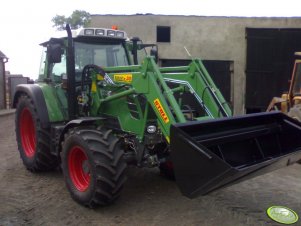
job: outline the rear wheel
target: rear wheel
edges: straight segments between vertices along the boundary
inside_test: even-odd
[[[24,94],[19,97],[15,117],[16,133],[16,137],[18,145],[18,149],[22,160],[27,169],[31,171],[43,171],[52,169],[58,167],[58,158],[50,153],[50,135],[49,130],[41,128],[40,120],[37,113],[36,108],[31,98]]]
[[[113,135],[111,130],[106,130],[104,129],[98,130],[91,128],[77,128],[72,130],[67,134],[63,145],[62,158],[62,168],[65,179],[66,185],[73,199],[80,204],[93,208],[99,205],[107,205],[115,201],[120,195],[123,186],[126,180],[125,172],[126,168],[126,164],[124,160],[123,152],[119,140]]]

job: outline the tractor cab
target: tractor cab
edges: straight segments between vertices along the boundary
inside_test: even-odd
[[[42,83],[55,84],[55,91],[62,104],[62,108],[64,112],[65,120],[69,120],[75,117],[77,110],[75,104],[78,100],[78,96],[87,95],[82,93],[89,89],[91,83],[91,79],[87,73],[89,72],[84,68],[94,65],[103,70],[110,68],[122,67],[125,69],[131,65],[141,65],[143,60],[148,54],[154,56],[155,61],[158,57],[157,46],[154,44],[143,44],[141,40],[137,37],[129,39],[125,31],[117,30],[116,26],[111,29],[103,28],[83,28],[66,32],[63,37],[53,38],[46,42],[39,44],[44,47],[43,51],[40,66],[38,82]],[[109,76],[105,76],[110,80]]]
[[[68,56],[73,55],[75,56],[70,58],[71,62],[74,58],[75,80],[79,83],[82,72],[85,65],[97,65],[104,68],[109,67],[136,65],[141,64],[142,61],[146,56],[148,52],[157,59],[157,46],[154,44],[143,44],[141,40],[137,37],[129,39],[125,31],[117,30],[115,26],[114,29],[100,28],[84,28],[72,31],[72,54],[68,53],[68,37],[52,38],[48,41],[41,44],[44,47],[42,55],[39,73],[39,80],[41,81],[48,80],[60,83],[63,80],[67,78]],[[152,47],[150,51],[147,52],[148,47]]]
[[[75,57],[69,57],[72,62],[74,59],[75,71],[75,77],[76,81],[80,81],[82,71],[85,65],[92,64],[98,65],[102,67],[121,66],[126,66],[131,64],[131,60],[126,42],[127,38],[127,34],[123,31],[103,28],[86,28],[72,31],[73,46],[70,46]],[[41,44],[44,47],[40,66],[39,79],[43,81],[45,79],[57,82],[67,78],[68,56],[68,42],[67,37],[63,37],[59,38],[52,38],[48,41]]]

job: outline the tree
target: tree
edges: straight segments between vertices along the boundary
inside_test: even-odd
[[[63,15],[56,15],[56,16],[52,18],[52,22],[55,24],[52,26],[57,28],[57,30],[65,30],[66,26],[66,24],[69,24],[72,30],[73,29],[77,29],[81,27],[86,27],[90,24],[91,20],[91,16],[88,12],[81,10],[74,10],[70,17],[66,17]]]

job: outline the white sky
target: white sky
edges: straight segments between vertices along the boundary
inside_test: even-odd
[[[147,13],[171,15],[189,15],[212,16],[243,16],[250,17],[255,16],[274,17],[286,17],[301,16],[301,0],[251,0],[247,1],[243,0],[153,0],[129,0],[123,1],[111,0],[107,1],[87,0],[74,0],[70,1],[66,0],[29,0],[25,1],[19,0],[9,0],[0,2],[0,50],[10,59],[5,68],[13,74],[22,74],[30,77],[34,79],[37,77],[40,60],[41,49],[39,44],[49,39],[55,30],[52,26],[51,20],[56,14],[68,16],[75,10],[84,10],[92,14],[126,14]]]

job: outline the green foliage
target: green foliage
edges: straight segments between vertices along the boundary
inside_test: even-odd
[[[52,22],[55,24],[52,26],[57,28],[57,30],[65,30],[66,26],[66,24],[69,24],[72,30],[73,29],[77,29],[81,27],[86,27],[90,24],[91,20],[91,17],[89,13],[85,11],[81,10],[74,10],[70,17],[66,17],[63,15],[56,15],[56,16],[52,18]]]

